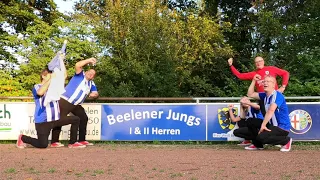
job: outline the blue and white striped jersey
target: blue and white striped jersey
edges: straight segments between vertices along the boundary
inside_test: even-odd
[[[60,118],[60,110],[58,101],[51,101],[46,107],[43,105],[46,94],[42,95],[44,96],[39,96],[37,93],[38,89],[43,85],[39,84],[36,84],[32,90],[33,95],[35,102],[35,111],[34,115],[35,123],[40,123],[53,121],[61,119]]]
[[[255,118],[262,119],[263,121],[264,118],[260,110],[257,110],[252,107],[249,107],[246,117],[247,118]]]
[[[264,103],[266,111],[267,112],[271,105],[271,104],[275,103],[277,106],[277,108],[274,113],[270,121],[273,126],[277,126],[285,130],[289,131],[291,127],[291,125],[289,117],[288,108],[284,97],[283,94],[278,91],[275,90],[268,98],[266,95],[266,93],[259,93],[259,97],[264,100]]]
[[[85,75],[83,71],[82,70],[79,74],[75,74],[72,78],[68,84],[65,88],[66,92],[62,94],[62,98],[66,100],[71,103],[71,104],[76,105],[83,103],[87,96],[90,92],[97,91],[96,85],[95,84],[92,80],[88,81],[85,77]]]

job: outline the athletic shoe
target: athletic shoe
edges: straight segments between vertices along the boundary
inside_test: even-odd
[[[247,146],[251,145],[251,141],[249,140],[245,140],[243,141],[239,144],[237,145],[242,146]]]
[[[83,141],[79,142],[79,143],[86,146],[93,146],[95,144],[91,143],[87,142],[89,141]]]
[[[52,143],[50,146],[50,147],[55,148],[64,147],[64,144],[63,144],[59,142],[54,142],[56,143]]]
[[[274,146],[280,148],[282,148],[282,145],[277,145],[267,144],[263,144],[266,146]]]
[[[75,144],[70,144],[69,143],[68,148],[85,148],[86,146],[78,142],[73,143]]]
[[[254,145],[253,144],[244,148],[247,150],[262,150],[265,148],[258,148]]]
[[[16,144],[16,147],[22,149],[26,147],[25,143],[22,141],[22,135],[21,133],[18,137]]]
[[[281,147],[280,151],[285,152],[287,152],[291,150],[292,139],[291,137],[289,141],[286,145],[282,146],[282,149]]]

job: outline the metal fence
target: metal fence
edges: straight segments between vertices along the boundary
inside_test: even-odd
[[[212,101],[217,102],[238,101],[242,98],[240,97],[100,97],[96,99],[87,99],[87,101],[102,101],[109,102],[111,101],[122,102],[130,101],[143,102],[187,102],[185,101],[200,103],[204,101],[208,102]],[[293,96],[291,97],[286,97],[286,100],[293,101],[316,101],[320,100],[320,96]],[[10,101],[15,100],[22,100],[29,101],[33,100],[33,97],[26,96],[16,97],[6,97],[0,96],[0,100],[6,100]]]

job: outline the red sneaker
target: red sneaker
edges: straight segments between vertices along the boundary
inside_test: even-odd
[[[95,144],[91,143],[87,142],[89,141],[83,141],[79,142],[79,143],[86,146],[93,146]]]
[[[56,143],[52,143],[50,146],[50,147],[55,148],[64,147],[64,144],[63,144],[59,142],[54,142]]]
[[[249,140],[245,140],[243,141],[239,144],[237,145],[242,146],[247,146],[251,145],[251,141]]]
[[[22,149],[26,147],[25,143],[22,141],[22,135],[21,133],[18,137],[16,144],[16,147]]]
[[[291,150],[292,139],[291,137],[289,141],[286,145],[282,146],[282,149],[281,147],[280,151],[285,152],[287,152]]]
[[[85,148],[86,146],[78,142],[73,143],[75,144],[70,144],[69,143],[68,148]]]
[[[258,148],[254,145],[253,144],[244,148],[247,150],[262,150],[265,148]]]

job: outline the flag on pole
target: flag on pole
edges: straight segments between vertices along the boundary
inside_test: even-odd
[[[66,53],[66,47],[67,41],[65,40],[63,45],[60,51],[58,51],[55,57],[50,61],[48,65],[48,69],[53,72],[51,76],[51,81],[44,102],[44,106],[46,106],[52,101],[56,101],[60,99],[60,97],[65,91],[64,87],[65,83],[65,76],[66,70],[64,62]]]

